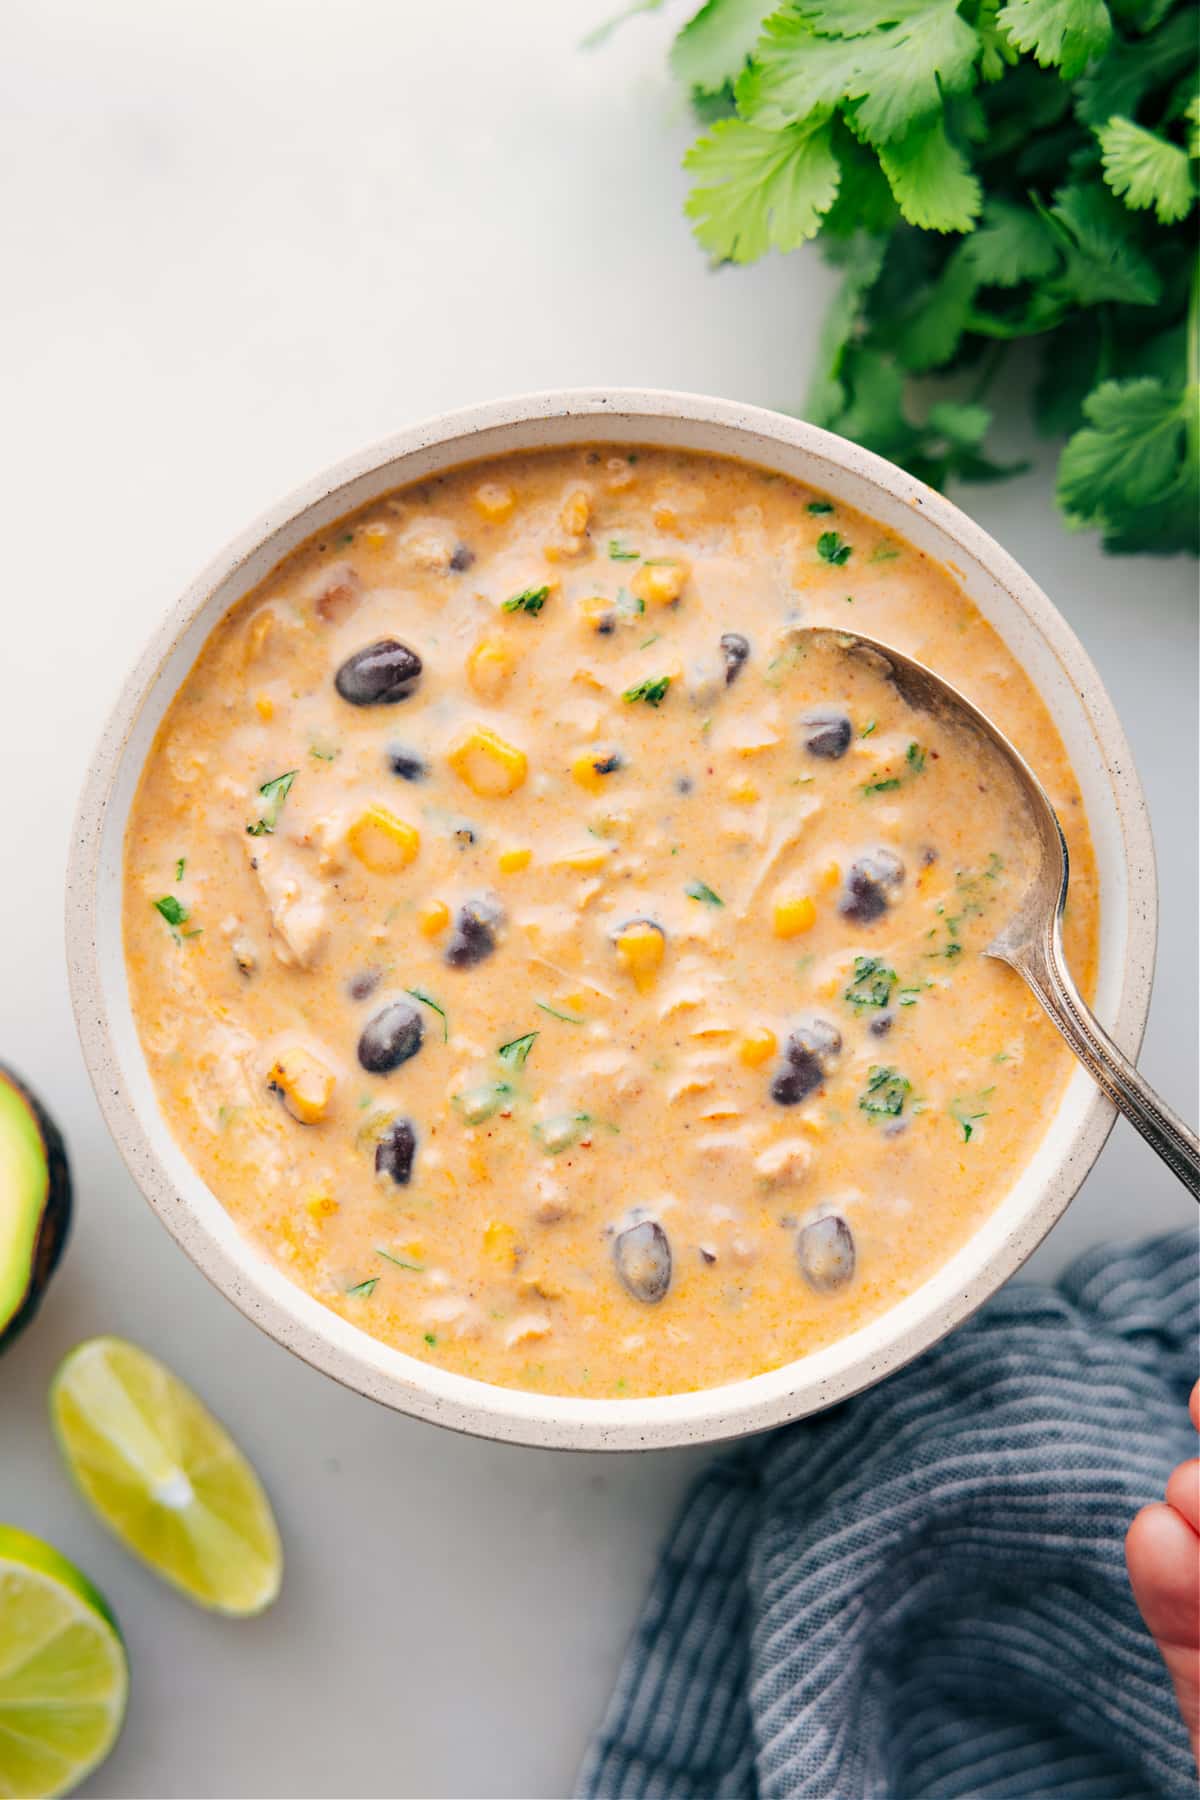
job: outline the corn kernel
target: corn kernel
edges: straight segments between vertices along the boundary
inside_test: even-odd
[[[680,559],[663,562],[653,562],[642,566],[632,580],[631,587],[635,595],[649,605],[665,605],[677,602],[687,580],[689,571],[687,563]]]
[[[591,499],[586,490],[580,488],[572,491],[567,497],[560,511],[559,522],[562,530],[570,536],[578,537],[586,530],[591,518]]]
[[[621,756],[616,752],[600,749],[593,749],[579,753],[574,759],[571,766],[572,776],[578,784],[592,792],[598,792],[603,788],[607,779],[621,767]]]
[[[757,1027],[748,1032],[739,1044],[737,1053],[740,1061],[745,1065],[752,1068],[760,1066],[773,1056],[777,1048],[777,1038],[775,1033],[766,1027]]]
[[[349,828],[346,835],[347,846],[353,855],[371,872],[381,874],[397,873],[412,863],[418,853],[420,838],[418,830],[379,805],[371,805]]]
[[[522,750],[508,743],[487,727],[475,726],[451,748],[448,757],[449,764],[462,781],[476,794],[483,797],[503,797],[515,792],[525,781],[528,768],[527,758]]]
[[[653,523],[657,529],[674,533],[678,527],[678,517],[673,509],[663,504],[654,509],[652,516]]]
[[[275,710],[274,703],[270,696],[265,693],[260,693],[255,700],[255,708],[259,716],[264,722],[268,722],[273,718]]]
[[[578,612],[581,619],[591,630],[598,631],[611,628],[615,615],[614,602],[607,597],[598,594],[585,597],[578,602]]]
[[[267,1086],[279,1093],[288,1112],[301,1124],[313,1124],[325,1117],[335,1085],[335,1076],[319,1059],[300,1046],[281,1053],[267,1074]]]
[[[482,698],[495,700],[507,686],[515,669],[516,659],[513,649],[503,640],[485,638],[474,647],[467,660],[467,678],[474,692]]]
[[[305,1201],[305,1211],[316,1221],[335,1215],[339,1209],[339,1202],[326,1190],[315,1190]]]
[[[473,502],[483,518],[496,524],[507,520],[514,510],[516,499],[513,489],[505,484],[497,483],[484,483],[473,493]]]
[[[483,1244],[485,1253],[497,1261],[511,1268],[515,1266],[517,1259],[517,1235],[514,1227],[506,1222],[491,1219],[486,1226],[483,1235]]]
[[[776,937],[789,938],[808,931],[816,921],[816,910],[814,902],[807,896],[787,896],[776,899],[773,910],[773,927]]]
[[[577,872],[588,873],[598,871],[608,862],[612,854],[611,850],[602,846],[580,848],[552,860],[551,867],[571,870]]]
[[[532,851],[527,847],[509,847],[500,851],[498,858],[498,866],[501,873],[508,874],[519,872],[528,866],[532,857]]]
[[[443,901],[435,900],[422,907],[418,915],[418,925],[422,934],[431,937],[437,935],[448,926],[450,918],[449,908]]]
[[[735,778],[729,782],[726,791],[727,797],[732,803],[748,805],[757,802],[760,797],[759,789],[747,778]]]
[[[835,888],[841,880],[841,868],[839,862],[833,861],[826,866],[821,873],[820,881],[822,886],[827,889]]]
[[[665,937],[662,929],[646,919],[629,922],[616,936],[615,945],[618,961],[631,976],[639,989],[643,990],[653,983],[661,966],[665,951]]]
[[[368,548],[375,550],[381,549],[387,542],[391,534],[390,527],[382,522],[373,522],[364,527],[362,534],[363,539]]]

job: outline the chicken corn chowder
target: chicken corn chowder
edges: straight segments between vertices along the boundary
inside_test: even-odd
[[[1027,1162],[1058,1103],[1070,1059],[1017,976],[980,954],[1022,884],[1028,840],[996,769],[811,626],[858,629],[926,662],[992,714],[1045,780],[1068,835],[1074,877],[1065,938],[1077,977],[1090,980],[1097,929],[1096,876],[1079,788],[1052,721],[1031,682],[946,569],[859,513],[765,470],[702,454],[583,446],[464,467],[374,502],[293,553],[217,625],[168,710],[145,767],[127,831],[123,925],[134,1012],[161,1109],[184,1152],[245,1233],[299,1285],[364,1331],[415,1356],[492,1383],[593,1397],[661,1394],[725,1383],[778,1366],[843,1336],[914,1290],[975,1231]]]

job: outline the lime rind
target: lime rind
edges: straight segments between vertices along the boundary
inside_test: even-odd
[[[0,1800],[35,1800],[68,1792],[107,1756],[121,1728],[128,1698],[128,1666],[120,1632],[108,1604],[84,1575],[48,1544],[15,1527],[0,1525]]]
[[[199,1605],[235,1617],[262,1612],[279,1593],[283,1552],[271,1507],[259,1479],[228,1433],[184,1384],[152,1356],[122,1339],[91,1339],[67,1356],[51,1384],[51,1416],[60,1448],[77,1485],[111,1531],[135,1555]]]

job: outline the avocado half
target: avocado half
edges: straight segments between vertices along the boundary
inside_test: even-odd
[[[9,1069],[0,1064],[0,1353],[6,1348],[32,1319],[64,1248],[71,1218],[72,1190],[68,1161],[61,1134],[40,1103]]]

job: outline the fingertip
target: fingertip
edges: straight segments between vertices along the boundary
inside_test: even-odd
[[[1194,1532],[1200,1533],[1200,1459],[1193,1459],[1177,1466],[1168,1479],[1165,1492],[1165,1502],[1176,1510],[1187,1522]]]
[[[1144,1507],[1135,1517],[1127,1531],[1125,1543],[1127,1566],[1134,1596],[1151,1633],[1162,1646],[1195,1646],[1200,1640],[1200,1536],[1174,1507],[1163,1502]]]
[[[1200,1432],[1200,1380],[1193,1387],[1189,1401],[1189,1412],[1192,1422],[1196,1429]]]

